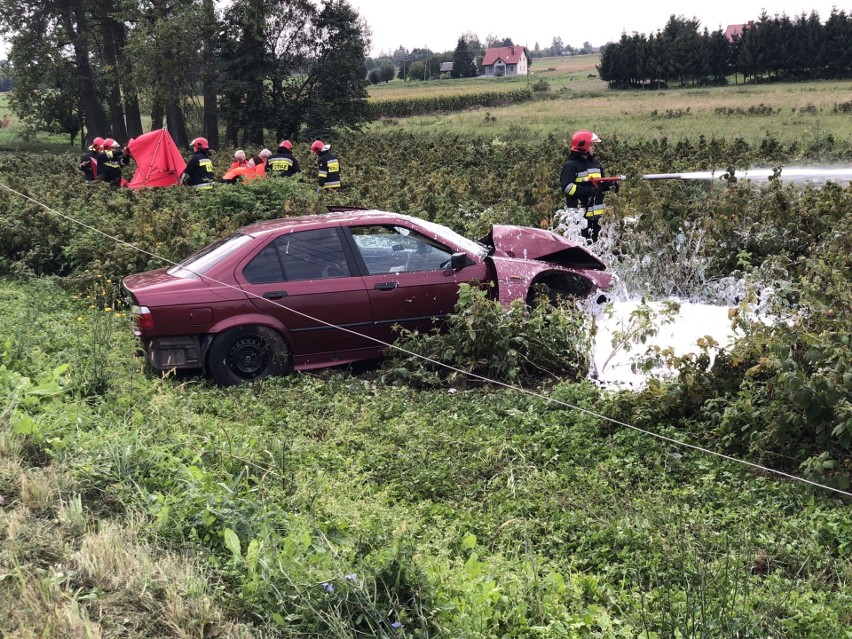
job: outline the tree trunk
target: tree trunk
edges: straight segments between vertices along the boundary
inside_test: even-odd
[[[130,83],[133,76],[132,62],[125,52],[127,33],[125,24],[116,20],[111,20],[112,28],[117,55],[117,61],[118,79],[123,99],[124,113],[128,136],[137,137],[143,134],[144,130],[142,125],[140,108],[136,88]]]
[[[124,92],[124,103],[125,115],[127,123],[128,134],[133,138],[141,136],[144,132],[141,119],[141,113],[138,98],[135,93],[130,93]]]
[[[164,113],[164,109],[162,103],[157,102],[153,106],[151,114],[151,130],[158,130],[163,128]]]
[[[87,141],[91,142],[94,137],[106,134],[107,122],[105,114],[97,98],[91,65],[89,59],[89,51],[88,42],[89,36],[87,19],[81,0],[69,0],[68,4],[64,5],[61,18],[71,41],[74,51],[75,65],[80,86],[81,103],[87,134]]]
[[[107,75],[109,87],[109,107],[112,133],[111,137],[125,144],[128,138],[122,105],[121,92],[119,82],[119,75],[118,58],[114,38],[113,20],[105,15],[101,17],[103,22],[102,37],[104,63],[108,70]]]
[[[226,139],[226,144],[229,144],[234,147],[238,147],[238,129],[236,125],[232,120],[228,120],[226,126],[226,131],[225,135]]]
[[[115,11],[115,5],[109,0],[108,2],[98,3],[97,10],[94,16],[95,24],[100,23],[100,34],[99,43],[103,46],[102,53],[103,70],[106,80],[109,105],[109,116],[112,132],[110,136],[121,142],[127,142],[127,126],[124,121],[124,110],[121,103],[121,88],[119,81],[118,51],[116,47],[120,26],[111,14]]]
[[[167,125],[169,132],[175,143],[180,148],[189,148],[189,140],[186,128],[185,121],[180,105],[176,102],[169,102],[166,106],[166,113]]]
[[[213,46],[216,35],[216,24],[213,0],[203,0],[203,11],[204,17],[202,61],[203,70],[202,74],[203,88],[203,126],[204,136],[208,139],[209,148],[219,150],[218,113],[217,102],[215,57]]]

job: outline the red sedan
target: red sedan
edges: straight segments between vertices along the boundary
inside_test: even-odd
[[[546,230],[497,224],[482,242],[472,241],[439,224],[399,214],[339,207],[324,215],[289,218],[256,223],[210,245],[175,266],[128,276],[122,282],[135,316],[135,334],[141,339],[149,365],[158,370],[200,368],[224,386],[294,370],[307,370],[381,357],[387,345],[395,339],[394,325],[425,331],[454,310],[460,283],[476,282],[487,287],[504,304],[520,298],[530,303],[543,283],[553,295],[587,297],[607,290],[612,280],[603,263],[584,248]]]

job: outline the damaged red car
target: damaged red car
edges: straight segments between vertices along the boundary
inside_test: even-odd
[[[427,331],[455,309],[460,283],[478,282],[505,304],[521,298],[531,304],[541,289],[558,296],[597,297],[609,288],[612,278],[603,263],[586,249],[549,231],[526,227],[497,225],[479,242],[468,240],[445,226],[404,215],[372,210],[333,208],[328,214],[280,219],[252,224],[210,245],[175,266],[127,276],[122,283],[135,318],[135,334],[140,338],[148,365],[158,370],[201,368],[224,386],[295,370],[314,369],[381,357],[396,335],[394,325]]]

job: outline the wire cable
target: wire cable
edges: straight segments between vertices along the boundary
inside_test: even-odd
[[[264,298],[234,285],[219,281],[202,274],[195,273],[198,277],[210,282],[236,291],[249,297],[253,297],[314,322],[373,342],[383,347],[395,350],[473,379],[510,390],[573,410],[680,447],[686,448],[754,469],[845,496],[852,497],[852,492],[845,491],[775,469],[727,455],[719,452],[644,429],[636,426],[516,385],[496,380],[471,372],[414,352],[405,348],[327,321],[315,317],[287,306],[277,301]],[[153,257],[173,266],[177,263],[143,249],[61,212],[0,182],[0,187],[31,202],[68,221],[90,230],[148,256]]]

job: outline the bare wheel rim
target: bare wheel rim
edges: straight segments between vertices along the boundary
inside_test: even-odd
[[[238,376],[245,379],[256,377],[268,367],[271,357],[270,350],[266,340],[258,336],[246,336],[234,342],[228,352],[226,363],[231,371]]]

